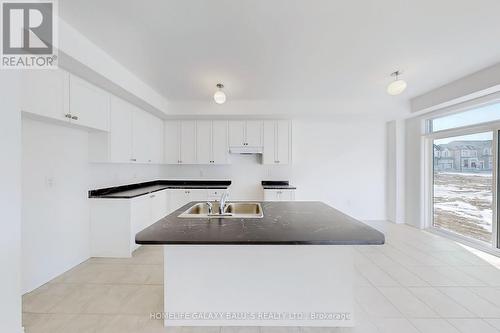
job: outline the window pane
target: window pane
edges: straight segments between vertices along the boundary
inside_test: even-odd
[[[434,132],[442,130],[465,126],[487,122],[492,121],[500,120],[500,103],[496,103],[485,106],[471,110],[455,114],[433,119],[432,122],[432,131]]]
[[[493,132],[475,134],[434,140],[433,145],[433,167],[434,171],[433,198],[433,221],[434,227],[453,232],[463,236],[491,244],[492,238],[492,179],[493,159],[492,144]]]

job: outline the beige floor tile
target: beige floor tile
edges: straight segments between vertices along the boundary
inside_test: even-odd
[[[163,312],[163,286],[149,285],[144,285],[139,287],[137,291],[128,298],[123,304],[120,309],[120,313],[129,314],[145,314],[149,315],[151,312]]]
[[[477,295],[470,290],[466,288],[458,287],[452,288],[439,288],[440,291],[447,295],[461,305],[474,314],[482,318],[500,318],[500,308],[491,303]]]
[[[467,319],[461,318],[463,319],[449,319],[448,321],[456,328],[462,333],[499,333],[495,328],[485,321],[481,319]]]
[[[71,294],[77,290],[79,286],[72,285],[46,284],[33,292],[23,295],[23,312],[42,313],[51,313],[53,308],[55,307],[64,300]]]
[[[83,311],[84,313],[101,314],[120,314],[120,310],[123,304],[139,290],[142,286],[134,285],[107,285],[100,288],[100,292],[96,294],[96,296],[89,299]]]
[[[423,302],[414,295],[406,288],[399,287],[389,288],[382,288],[378,288],[384,296],[407,318],[430,318],[439,317],[437,313],[435,312]]]
[[[437,289],[432,287],[414,287],[409,289],[413,294],[425,303],[443,318],[471,318],[476,316],[448,296],[444,294]]]
[[[419,333],[412,323],[406,319],[400,318],[394,319],[378,319],[374,320],[374,323],[380,333]]]
[[[424,333],[460,333],[454,326],[444,319],[411,319],[412,324],[416,327],[419,332]]]

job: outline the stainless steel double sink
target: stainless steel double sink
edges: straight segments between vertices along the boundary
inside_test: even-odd
[[[212,213],[209,212],[209,207],[207,203],[196,203],[177,217],[182,218],[235,218],[239,219],[246,218],[263,218],[263,211],[260,203],[244,202],[234,202],[226,204],[223,214],[219,214],[219,202],[212,202]]]

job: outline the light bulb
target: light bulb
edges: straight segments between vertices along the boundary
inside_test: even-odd
[[[224,92],[219,90],[214,93],[214,100],[217,104],[221,104],[225,103],[226,99],[226,96]]]
[[[399,79],[392,82],[387,86],[387,93],[390,95],[398,95],[402,93],[406,88],[407,87],[407,83],[403,80]]]

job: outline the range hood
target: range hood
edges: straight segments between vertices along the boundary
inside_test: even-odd
[[[253,154],[262,154],[263,152],[263,147],[259,146],[247,147],[249,146],[234,146],[229,148],[229,152],[233,154],[248,154],[246,155]]]

